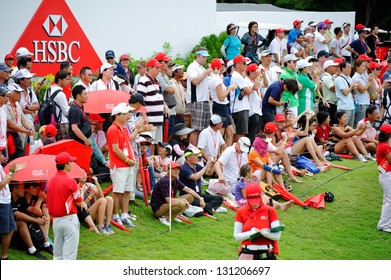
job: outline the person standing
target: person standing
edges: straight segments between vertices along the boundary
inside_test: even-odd
[[[12,236],[16,228],[14,217],[11,205],[11,193],[8,185],[12,180],[16,173],[26,167],[26,163],[18,164],[14,163],[10,165],[8,174],[5,174],[2,166],[0,164],[0,191],[3,193],[0,196],[0,220],[1,228],[0,226],[1,244],[2,249],[1,254],[1,260],[8,260],[8,251]]]
[[[74,85],[74,87],[77,85],[81,85],[85,87],[86,91],[88,92],[92,91],[90,89],[91,83],[93,79],[93,76],[91,68],[87,66],[85,66],[81,68],[79,74],[80,78],[78,82]]]
[[[283,49],[282,40],[285,36],[285,30],[284,30],[280,28],[275,31],[276,36],[271,42],[269,48],[270,52],[273,56],[273,62],[277,64],[275,65],[282,66],[283,66]]]
[[[209,56],[208,51],[204,48],[199,48],[196,52],[194,61],[188,66],[187,71],[187,89],[188,93],[191,97],[191,128],[195,130],[190,134],[189,142],[195,146],[197,146],[197,144],[199,133],[209,125],[209,120],[211,116],[209,101],[209,79],[207,78],[213,71],[211,68],[205,69],[204,66]]]
[[[375,24],[371,26],[370,32],[371,32],[365,39],[366,42],[368,47],[369,47],[370,51],[368,54],[368,56],[372,58],[374,61],[376,58],[376,47],[379,42],[380,42],[378,37],[379,31],[378,25]]]
[[[247,204],[238,209],[235,219],[234,230],[234,237],[236,241],[241,241],[241,246],[239,254],[239,260],[260,260],[262,259],[273,260],[277,259],[275,255],[278,254],[278,248],[276,244],[281,235],[281,231],[277,231],[280,224],[276,210],[272,207],[265,205],[262,201],[262,193],[258,183],[253,182],[246,185],[246,194]],[[254,234],[259,234],[254,240]]]
[[[346,22],[342,24],[343,34],[341,38],[340,39],[340,43],[342,51],[341,52],[346,62],[351,63],[351,53],[345,49],[350,44],[351,40],[350,30],[351,24],[347,22]]]
[[[226,29],[226,32],[228,36],[224,41],[222,46],[220,50],[224,57],[226,62],[233,59],[235,57],[240,54],[241,42],[241,41],[238,35],[237,36],[238,30],[238,26],[233,23],[229,23]]]
[[[242,38],[241,37],[241,41],[244,46],[244,50],[243,52],[244,56],[250,58],[252,62],[253,62],[259,65],[260,63],[257,52],[259,47],[264,44],[266,43],[266,39],[261,36],[258,32],[258,23],[254,21],[251,21],[248,26],[248,32],[244,34]]]
[[[80,194],[76,181],[68,176],[68,174],[72,169],[72,162],[74,162],[78,159],[70,156],[67,152],[62,152],[57,155],[55,160],[56,162],[57,174],[48,181],[46,202],[48,206],[49,212],[53,218],[54,246],[53,255],[54,253],[54,260],[76,260],[77,256],[80,231],[80,224],[77,215],[77,206],[88,211],[87,206]]]
[[[384,124],[380,127],[378,136],[379,144],[377,149],[376,158],[377,162],[379,171],[379,181],[383,189],[383,200],[381,216],[379,221],[377,225],[377,229],[386,232],[391,233],[391,124]]]
[[[123,224],[129,227],[137,227],[130,221],[128,212],[129,208],[129,201],[131,196],[131,192],[135,192],[134,178],[135,174],[135,170],[134,166],[136,165],[133,149],[130,142],[129,134],[125,126],[126,122],[130,119],[130,114],[131,108],[125,103],[121,103],[112,109],[112,114],[113,122],[107,132],[107,142],[109,151],[110,165],[110,172],[113,188],[113,192],[112,196],[114,201],[113,212],[113,220],[118,223]],[[119,205],[121,208],[121,219],[119,216]]]
[[[76,85],[72,90],[72,96],[74,101],[69,110],[68,117],[69,115],[69,138],[74,140],[87,146],[91,146],[91,142],[88,138],[91,136],[92,132],[91,126],[89,121],[84,111],[83,104],[87,103],[88,97],[87,91],[85,89],[83,85]]]

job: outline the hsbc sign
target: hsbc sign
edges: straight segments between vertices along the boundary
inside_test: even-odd
[[[33,60],[33,67],[32,71],[40,75],[55,74],[59,69],[59,63],[65,61],[69,61],[73,63],[74,72],[77,73],[81,67],[86,66],[96,69],[100,68],[101,62],[90,42],[68,6],[64,0],[59,0],[55,1],[49,0],[43,0],[20,38],[14,47],[12,54],[20,47],[25,47],[34,53]]]

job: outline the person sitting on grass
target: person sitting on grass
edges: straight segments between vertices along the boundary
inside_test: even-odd
[[[168,168],[171,168],[171,178],[170,175],[170,171],[156,183],[154,190],[151,197],[151,206],[154,216],[159,219],[162,224],[169,226],[170,197],[171,199],[171,220],[178,222],[182,222],[177,216],[181,216],[186,209],[190,206],[194,199],[196,199],[200,202],[200,206],[203,208],[206,206],[203,198],[193,190],[182,183],[178,178],[181,167],[178,162],[172,162],[168,164]],[[182,191],[187,194],[176,197],[177,191]],[[171,180],[171,195],[170,193],[169,180]]]
[[[330,114],[326,111],[319,111],[317,114],[317,120],[318,124],[316,128],[315,141],[323,146],[323,148],[327,150],[332,142],[329,139],[331,129],[330,122],[331,121]]]
[[[172,148],[170,144],[166,143],[163,143],[159,142],[158,145],[158,155],[156,156],[151,156],[152,162],[153,162],[154,172],[154,177],[157,182],[159,179],[164,177],[167,173],[167,167],[170,162],[171,162],[171,158],[170,156],[172,152]]]
[[[92,176],[91,179],[95,182],[93,183],[86,182],[86,178],[78,178],[80,190],[83,198],[88,207],[88,212],[83,210],[78,207],[79,220],[84,221],[89,225],[90,230],[97,233],[102,233],[106,235],[111,235],[115,233],[112,228],[110,223],[110,219],[106,218],[106,222],[104,225],[104,217],[111,217],[113,212],[113,201],[112,197],[108,196],[105,197],[101,188],[98,180],[96,176]],[[94,223],[97,219],[98,225],[97,229]]]
[[[240,169],[240,177],[235,187],[235,200],[239,206],[243,206],[247,205],[246,192],[246,184],[254,181],[254,180],[258,181],[258,176],[253,175],[251,166],[248,164],[244,164]],[[284,203],[280,203],[272,199],[266,195],[262,191],[262,199],[263,203],[269,205],[273,205],[273,207],[278,208],[284,211],[291,207],[295,203],[291,200]]]
[[[365,147],[366,150],[370,153],[376,156],[376,152],[378,144],[378,135],[377,131],[373,126],[374,121],[378,119],[379,115],[379,111],[376,106],[377,105],[371,105],[367,107],[365,114],[365,118],[359,121],[357,125],[359,126],[364,124],[367,128],[360,137],[360,139],[363,143]]]
[[[273,162],[269,155],[267,151],[268,147],[268,143],[265,140],[265,135],[257,135],[254,140],[253,145],[248,157],[248,163],[251,167],[253,172],[260,170],[260,180],[267,183],[269,186],[273,186],[273,178],[281,187],[285,187],[283,179],[281,174],[280,169],[277,164]],[[292,191],[292,188],[289,184],[288,191]]]
[[[375,161],[376,159],[373,158],[370,153],[367,152],[363,143],[359,138],[364,132],[368,128],[366,128],[365,124],[362,124],[355,129],[351,128],[350,126],[346,125],[347,121],[347,114],[343,111],[336,111],[336,117],[337,123],[331,129],[330,139],[329,140],[335,143],[334,149],[335,153],[351,153],[355,158],[361,162],[367,162],[367,160]]]
[[[182,183],[193,190],[205,201],[206,205],[203,211],[212,216],[214,212],[221,213],[226,213],[227,209],[221,206],[224,200],[223,197],[205,194],[202,194],[201,183],[201,178],[208,168],[210,168],[212,161],[210,160],[206,163],[204,167],[200,166],[198,163],[202,158],[202,153],[196,148],[185,149],[184,158],[186,160],[181,169],[179,174],[179,178]],[[202,202],[198,199],[194,199],[192,203],[193,206],[200,206]],[[182,190],[180,194],[185,194]]]

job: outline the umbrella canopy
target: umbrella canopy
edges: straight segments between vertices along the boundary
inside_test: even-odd
[[[98,91],[94,91],[88,92],[88,100],[84,107],[85,112],[94,113],[111,113],[113,108],[120,103],[128,103],[130,98],[130,94],[125,92],[113,90],[100,90]]]
[[[323,193],[307,198],[308,199],[303,202],[312,208],[325,208],[325,201],[324,196],[325,198],[325,193]]]
[[[39,154],[35,155],[26,156],[15,159],[9,163],[4,167],[4,171],[8,174],[10,164],[15,163],[22,163],[26,162],[27,164],[26,168],[17,172],[15,176],[13,177],[13,181],[45,181],[49,179],[55,175],[57,171],[55,161],[56,155],[47,155]],[[74,162],[72,162],[72,170],[68,174],[69,177],[74,178],[86,177],[87,175],[85,171]]]
[[[84,145],[74,140],[60,140],[60,141],[38,148],[33,154],[41,154],[56,155],[62,152],[67,152],[72,156],[77,158],[76,163],[87,172],[89,173],[90,168],[90,164],[92,152],[92,148]]]

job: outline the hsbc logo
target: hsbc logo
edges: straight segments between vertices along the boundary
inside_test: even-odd
[[[68,27],[68,25],[65,19],[62,15],[48,15],[48,16],[42,26],[46,32],[49,37],[60,37],[64,34]]]

